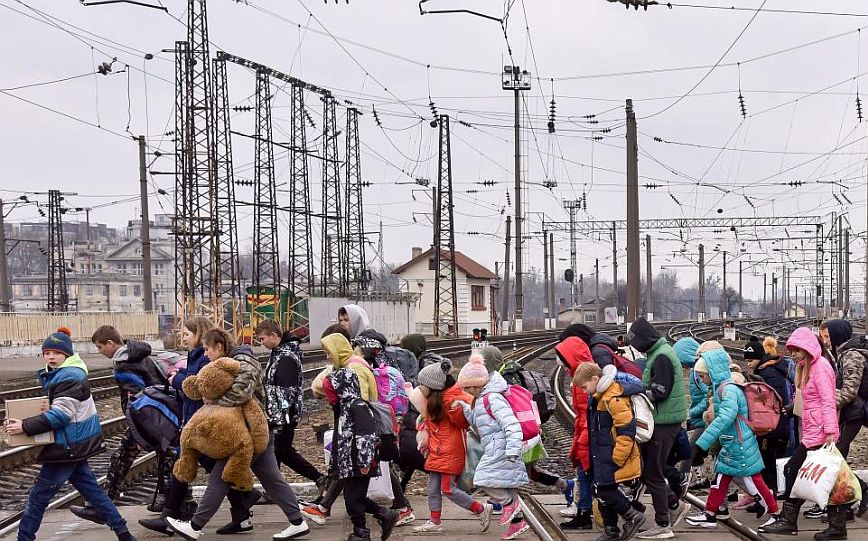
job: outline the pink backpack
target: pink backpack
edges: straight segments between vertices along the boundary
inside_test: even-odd
[[[530,391],[518,385],[511,385],[502,394],[509,404],[522,429],[522,441],[525,442],[534,438],[540,434],[540,429],[541,421],[537,405]],[[489,397],[487,393],[483,398],[483,404],[486,412],[493,418],[495,418],[490,408]]]
[[[372,370],[376,381],[379,402],[387,404],[391,406],[395,414],[399,416],[406,414],[409,408],[409,399],[405,389],[404,378],[399,370],[390,366],[384,365]]]
[[[731,381],[725,383],[718,388],[718,395],[722,398],[723,387],[727,384],[736,385],[742,389],[747,400],[748,414],[747,420],[742,415],[737,416],[750,427],[756,436],[764,436],[777,428],[780,418],[783,402],[779,395],[771,386],[762,382],[750,381],[742,385]]]

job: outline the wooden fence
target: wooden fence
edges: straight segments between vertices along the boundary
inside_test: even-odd
[[[142,339],[156,337],[159,332],[158,315],[153,313],[93,312],[86,313],[0,313],[0,345],[23,345],[40,343],[50,334],[62,326],[68,327],[72,332],[72,340],[77,341],[89,341],[94,331],[102,325],[111,325],[117,328],[123,337]]]

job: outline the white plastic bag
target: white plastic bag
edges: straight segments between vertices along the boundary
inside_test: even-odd
[[[325,460],[325,464],[330,465],[330,461],[332,446],[333,431],[330,429],[323,433],[324,454]]]
[[[805,460],[797,475],[794,485],[791,492],[791,497],[797,499],[804,499],[815,503],[822,507],[826,507],[832,490],[836,481],[844,459],[836,450],[833,445],[826,445],[814,451],[809,451]]]
[[[386,502],[391,503],[394,498],[394,494],[392,490],[389,462],[380,461],[380,475],[370,479],[367,495],[371,500],[380,503]]]
[[[781,458],[776,460],[777,494],[781,494],[785,491],[785,487],[786,483],[784,469],[786,465],[789,461],[789,458]]]

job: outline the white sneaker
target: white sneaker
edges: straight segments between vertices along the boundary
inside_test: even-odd
[[[640,539],[669,539],[675,537],[670,526],[659,526],[655,525],[653,528],[640,532],[635,536]]]
[[[577,507],[575,503],[573,503],[564,508],[560,509],[558,512],[561,516],[568,517],[575,517],[577,513]]]
[[[190,521],[182,521],[171,517],[167,517],[166,520],[171,530],[177,533],[189,541],[195,541],[204,533],[200,530],[194,530]]]
[[[413,528],[414,533],[419,534],[431,534],[442,533],[443,529],[442,524],[436,524],[429,520],[423,524],[419,526]]]
[[[492,516],[493,512],[493,505],[487,503],[483,505],[483,509],[478,518],[480,522],[480,532],[483,533],[487,532],[490,526]]]
[[[293,539],[307,535],[310,531],[309,527],[304,519],[299,525],[290,524],[288,527],[272,536],[273,541],[277,541],[289,539]]]

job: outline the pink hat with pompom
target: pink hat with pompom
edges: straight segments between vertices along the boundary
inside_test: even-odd
[[[470,356],[468,363],[463,366],[459,373],[457,380],[458,385],[463,388],[470,387],[484,387],[488,382],[490,377],[488,370],[485,365],[484,358],[478,354],[474,354]]]

